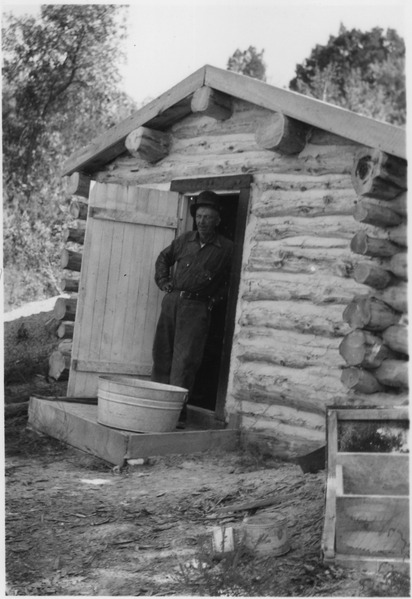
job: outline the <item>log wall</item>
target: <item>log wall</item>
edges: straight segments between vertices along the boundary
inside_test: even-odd
[[[271,113],[245,102],[233,101],[233,115],[222,122],[200,114],[192,114],[170,128],[170,153],[154,165],[125,153],[95,175],[97,181],[151,186],[168,185],[174,179],[249,173],[253,174],[250,210],[246,231],[226,408],[228,416],[235,415],[241,427],[273,453],[288,458],[310,451],[325,442],[325,408],[331,405],[396,405],[407,398],[402,393],[392,394],[379,390],[373,395],[350,392],[340,379],[345,363],[339,352],[340,342],[351,330],[341,315],[354,296],[366,294],[365,286],[352,276],[365,257],[351,251],[351,241],[359,231],[369,231],[369,225],[356,220],[353,215],[357,200],[351,177],[354,157],[361,146],[323,130],[312,130],[309,141],[300,153],[288,156],[258,147],[254,134]],[[399,201],[399,214],[406,203]]]

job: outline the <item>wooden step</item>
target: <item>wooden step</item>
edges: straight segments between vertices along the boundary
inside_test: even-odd
[[[156,456],[175,454],[189,454],[201,452],[213,449],[234,450],[238,444],[239,431],[230,428],[222,429],[209,429],[199,430],[198,424],[196,430],[191,430],[189,422],[187,429],[163,433],[135,433],[116,429],[97,423],[98,411],[98,406],[43,399],[31,396],[28,411],[29,418],[28,423],[30,428],[60,440],[67,444],[105,460],[116,465],[123,464],[125,460]]]

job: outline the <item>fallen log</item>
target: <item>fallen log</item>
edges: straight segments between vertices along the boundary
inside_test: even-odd
[[[368,369],[377,368],[386,359],[394,356],[390,348],[383,344],[382,339],[367,331],[357,329],[345,336],[339,347],[339,352],[349,366],[359,366]]]

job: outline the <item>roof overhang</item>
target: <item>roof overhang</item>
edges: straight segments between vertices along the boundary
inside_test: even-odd
[[[196,90],[203,86],[208,86],[215,90],[275,112],[281,112],[287,116],[369,147],[379,149],[389,154],[406,159],[406,131],[402,128],[366,117],[347,110],[295,92],[275,87],[261,81],[229,71],[206,65],[134,113],[129,117],[99,136],[89,145],[75,152],[63,165],[62,175],[69,175],[76,171],[92,173],[125,152],[125,140],[129,133],[142,126],[160,130],[164,130],[191,113],[191,97]]]

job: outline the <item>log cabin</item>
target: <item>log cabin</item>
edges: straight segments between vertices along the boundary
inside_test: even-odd
[[[124,374],[150,378],[152,341],[163,295],[154,283],[154,264],[159,252],[180,234],[195,227],[189,209],[199,191],[211,189],[220,195],[222,204],[221,232],[235,242],[228,302],[214,311],[203,363],[197,377],[192,406],[211,414],[218,424],[239,428],[246,442],[258,445],[263,452],[288,459],[325,445],[325,414],[328,406],[391,408],[408,404],[407,270],[406,199],[407,180],[406,135],[402,128],[380,122],[306,96],[231,72],[206,65],[70,156],[62,167],[67,192],[73,200],[70,209],[79,226],[68,231],[61,267],[67,270],[64,287],[71,297],[57,300],[55,315],[60,322],[59,337],[71,341],[71,359],[53,363],[56,372],[68,371],[68,397],[96,397],[99,375]]]

